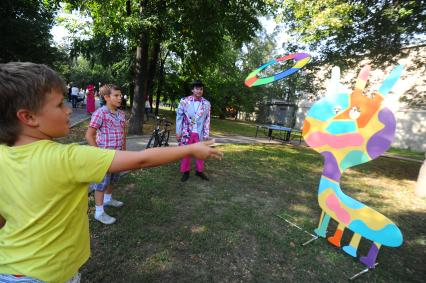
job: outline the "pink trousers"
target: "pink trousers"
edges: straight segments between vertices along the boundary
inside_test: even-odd
[[[191,159],[190,157],[186,157],[181,160],[180,172],[181,170],[182,174],[184,172],[190,171],[190,167]],[[190,140],[189,138],[188,144],[191,144],[199,142],[199,137],[198,133],[191,133]],[[200,160],[196,159],[196,169],[198,172],[202,172],[204,167],[204,160]]]

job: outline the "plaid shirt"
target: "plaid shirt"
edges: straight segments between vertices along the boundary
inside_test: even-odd
[[[92,114],[91,121],[89,127],[97,129],[96,140],[98,147],[103,148],[121,150],[123,146],[124,137],[125,131],[125,113],[122,111],[117,109],[116,113],[112,113],[107,107],[108,106],[103,106],[97,110]]]

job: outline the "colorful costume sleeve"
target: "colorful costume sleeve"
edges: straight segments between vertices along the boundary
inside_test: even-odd
[[[210,115],[211,107],[209,102],[208,107],[206,118],[203,125],[203,132],[202,130],[203,136],[203,140],[205,140],[209,138],[210,124]]]
[[[181,100],[177,109],[176,114],[176,134],[178,135],[182,135],[182,127],[184,115],[184,107],[183,100],[185,99],[181,99]]]

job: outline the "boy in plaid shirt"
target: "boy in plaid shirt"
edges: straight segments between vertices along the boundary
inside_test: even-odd
[[[106,104],[93,113],[86,135],[86,138],[89,144],[96,147],[117,150],[126,150],[125,127],[125,113],[119,109],[121,102],[121,91],[119,87],[114,85],[103,85],[100,90],[101,97],[106,101]],[[91,188],[95,190],[95,203],[96,209],[94,218],[104,224],[112,224],[117,220],[105,213],[104,206],[120,207],[123,206],[123,202],[116,200],[112,198],[113,184],[117,183],[119,179],[119,173],[107,173],[101,183],[92,184]]]
[[[0,64],[0,282],[60,282],[75,283],[80,282],[79,270],[90,256],[90,245],[89,222],[87,216],[87,184],[101,181],[106,172],[115,173],[134,169],[154,167],[177,161],[186,156],[199,159],[216,158],[220,159],[222,155],[218,150],[210,147],[215,141],[209,141],[181,147],[153,148],[142,151],[130,151],[112,150],[74,144],[61,144],[52,140],[68,135],[72,110],[64,102],[65,84],[58,74],[44,65],[25,62],[11,62],[6,64]]]

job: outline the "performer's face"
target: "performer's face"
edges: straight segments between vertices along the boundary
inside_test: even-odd
[[[197,98],[198,98],[202,97],[203,93],[203,87],[201,86],[194,86],[192,90],[192,94]]]

